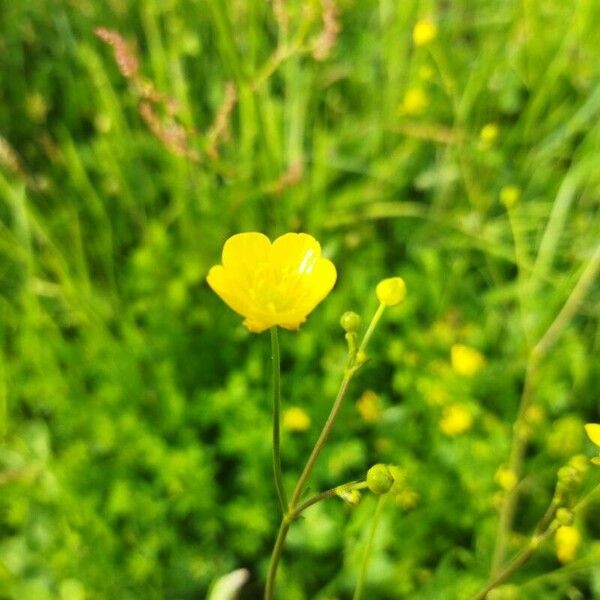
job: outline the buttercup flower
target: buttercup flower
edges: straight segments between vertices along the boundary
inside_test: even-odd
[[[464,433],[471,429],[473,422],[473,417],[467,408],[460,404],[454,404],[445,408],[441,419],[439,423],[440,428],[443,433],[449,436],[456,436]]]
[[[311,424],[311,420],[309,416],[302,408],[294,406],[284,411],[283,416],[283,428],[289,431],[296,432],[302,432],[308,430]]]
[[[208,284],[231,309],[245,318],[244,325],[252,332],[258,333],[275,326],[291,330],[298,329],[312,310],[329,294],[336,280],[336,269],[332,262],[321,257],[321,246],[312,236],[302,233],[286,233],[272,242],[263,234],[255,232],[235,234],[226,241],[222,254],[222,264],[211,267],[207,277]]]
[[[587,423],[585,427],[586,432],[591,441],[600,448],[600,424],[596,423]],[[600,456],[592,458],[592,462],[597,465],[600,465]]]
[[[581,542],[581,536],[578,530],[572,526],[560,526],[556,532],[555,536],[556,550],[558,559],[563,563],[571,562],[575,559],[578,548]]]
[[[416,46],[424,46],[430,43],[437,37],[438,29],[436,24],[429,18],[422,18],[417,21],[413,29],[413,41]]]
[[[479,352],[473,348],[460,344],[454,344],[451,348],[451,362],[453,370],[462,375],[469,376],[473,376],[484,366],[485,360],[484,356]]]

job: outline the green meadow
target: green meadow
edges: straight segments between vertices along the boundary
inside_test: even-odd
[[[0,0],[0,600],[250,600],[262,598],[280,517],[272,465],[271,347],[268,333],[251,333],[205,282],[227,239],[238,232],[260,231],[273,239],[289,231],[312,234],[337,269],[337,284],[297,331],[280,330],[283,484],[289,496],[326,420],[345,372],[347,345],[339,319],[346,310],[359,313],[363,334],[378,305],[375,288],[383,278],[402,276],[408,290],[403,304],[386,309],[311,476],[303,499],[347,482],[362,481],[373,464],[394,465],[398,487],[380,498],[365,488],[352,497],[333,496],[313,505],[291,524],[278,572],[276,600],[472,600],[509,566],[511,570],[487,594],[487,600],[600,600],[600,467],[590,461],[599,453],[583,426],[600,422],[600,7],[596,0],[378,0]],[[235,570],[245,584],[226,591]]]

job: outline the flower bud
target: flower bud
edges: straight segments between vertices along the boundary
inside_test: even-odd
[[[360,491],[354,488],[350,488],[347,486],[341,486],[336,489],[336,495],[349,504],[353,506],[358,504],[361,499],[361,495]]]
[[[366,479],[368,488],[375,494],[380,495],[387,493],[391,488],[394,482],[393,477],[389,469],[386,465],[380,463],[373,466],[368,470]]]
[[[383,280],[379,282],[376,288],[376,294],[379,301],[386,306],[391,307],[400,304],[404,299],[406,295],[406,286],[404,280],[400,277],[391,277]]]
[[[348,333],[356,333],[360,325],[360,318],[358,314],[352,311],[346,311],[342,316],[340,320],[340,324],[343,329]]]
[[[367,355],[364,351],[361,351],[357,352],[355,360],[356,364],[356,365],[360,366],[364,364],[367,360]]]

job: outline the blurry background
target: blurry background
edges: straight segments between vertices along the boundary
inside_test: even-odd
[[[351,308],[368,320],[376,304],[373,287],[386,275],[404,276],[409,292],[404,306],[388,311],[312,480],[313,492],[359,477],[376,461],[399,464],[406,474],[407,491],[387,506],[370,561],[367,598],[467,598],[487,579],[508,455],[528,351],[554,320],[584,270],[597,267],[600,232],[600,4],[594,2],[355,0],[4,0],[0,10],[0,599],[25,600],[204,598],[212,582],[235,568],[248,567],[252,576],[242,598],[259,598],[278,522],[270,454],[269,340],[249,333],[203,281],[228,235],[241,231],[306,231],[317,237],[339,270],[336,288],[298,333],[281,334],[286,408],[283,464],[291,488],[326,416],[343,370],[345,347],[338,317]],[[582,423],[600,420],[599,289],[592,281],[578,311],[540,367],[527,424],[531,440],[510,554],[530,535],[550,500],[558,468],[576,453],[593,454]],[[284,600],[350,598],[375,502],[369,495],[353,509],[336,498],[313,508],[291,530],[282,571]],[[551,542],[495,598],[600,598],[600,508],[596,502],[576,523],[581,539],[563,566]],[[584,488],[598,481],[598,471],[589,471]]]

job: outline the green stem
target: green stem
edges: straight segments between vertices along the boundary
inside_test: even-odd
[[[316,462],[329,436],[341,407],[349,385],[354,375],[363,364],[354,358],[347,367],[336,398],[326,422],[293,491],[288,508],[284,515],[275,545],[273,549],[265,591],[264,600],[272,600],[277,569],[281,556],[286,537],[291,523],[297,515],[296,511],[300,498]],[[364,353],[368,342],[385,309],[385,305],[380,304],[367,329],[359,348],[357,355]]]
[[[278,566],[282,553],[285,540],[291,524],[291,520],[286,517],[282,519],[274,548],[272,554],[264,596],[265,600],[271,600],[273,597],[275,581]]]
[[[470,600],[484,600],[488,593],[507,579],[522,566],[523,566],[542,544],[550,538],[561,525],[555,520],[551,520],[548,526],[543,533],[534,534],[529,543],[517,556],[504,567],[476,594]],[[600,490],[600,484],[594,488],[573,507],[572,512],[576,514],[583,510],[592,499]],[[553,501],[535,531],[540,531],[544,522],[548,522],[550,514],[556,505]]]
[[[385,310],[386,306],[381,302],[375,313],[359,346],[357,353],[364,352],[368,343],[378,324]]]
[[[524,459],[527,448],[528,440],[525,425],[526,414],[533,401],[533,394],[540,363],[554,347],[564,331],[576,314],[581,304],[595,281],[600,268],[600,243],[587,264],[565,303],[554,320],[530,352],[525,377],[522,396],[517,416],[513,428],[509,468],[517,478],[521,477]],[[512,529],[516,507],[519,495],[519,488],[515,487],[505,495],[501,508],[495,547],[492,560],[491,571],[492,576],[499,573],[505,557],[508,538]]]
[[[338,495],[339,491],[345,488],[349,490],[353,489],[358,490],[367,487],[366,481],[355,481],[335,487],[315,495],[310,498],[298,506],[295,510],[292,516],[292,520],[295,520],[304,510],[317,503],[328,498]]]
[[[272,458],[274,475],[276,488],[282,515],[286,515],[288,510],[287,500],[283,483],[281,463],[280,438],[281,404],[280,375],[280,354],[277,327],[270,328],[271,335],[272,355],[273,406],[273,430],[272,434],[273,442],[273,454]]]
[[[387,495],[381,495],[379,498],[375,513],[373,518],[369,535],[363,554],[359,575],[353,597],[353,600],[360,600],[363,590],[368,568],[368,565],[375,535],[383,510]]]

